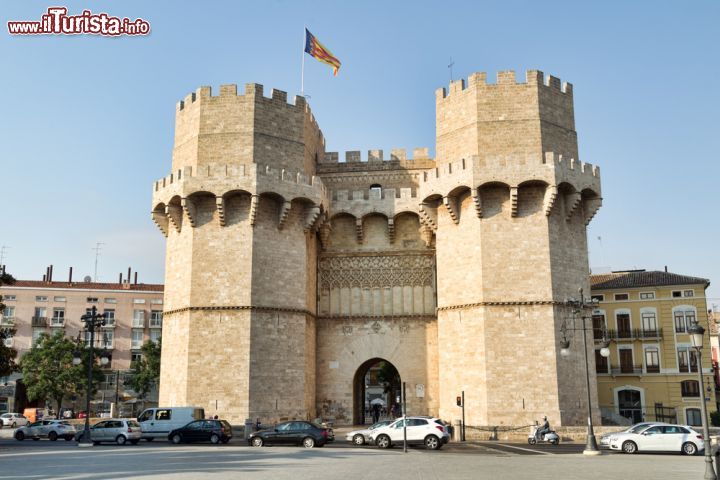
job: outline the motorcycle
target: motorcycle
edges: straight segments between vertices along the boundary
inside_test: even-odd
[[[549,443],[553,445],[558,445],[560,440],[559,435],[554,431],[549,431],[543,434],[541,439],[537,434],[539,427],[535,426],[531,428],[531,432],[528,437],[528,442],[530,445],[534,445],[539,442],[545,442]]]

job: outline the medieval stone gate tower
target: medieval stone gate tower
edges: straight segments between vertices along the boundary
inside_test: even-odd
[[[579,424],[586,413],[580,334],[573,343],[576,354],[566,361],[559,356],[560,323],[569,315],[562,303],[588,284],[586,226],[601,204],[599,169],[579,162],[573,110],[572,85],[530,70],[524,82],[517,82],[513,72],[501,72],[493,85],[480,72],[436,92],[437,121],[436,159],[429,158],[428,149],[415,149],[410,159],[404,150],[393,150],[387,160],[381,150],[371,150],[364,162],[359,152],[346,152],[344,163],[335,152],[325,152],[323,135],[302,96],[289,105],[285,93],[275,90],[266,98],[261,85],[249,84],[241,96],[234,85],[221,87],[218,97],[204,86],[178,104],[172,174],[154,184],[153,218],[167,238],[165,309],[160,394],[162,405],[199,405],[234,422],[260,417],[266,422],[287,418],[333,417],[338,424],[356,422],[364,401],[357,395],[368,364],[381,359],[392,363],[408,386],[408,408],[411,413],[437,415],[449,420],[459,417],[454,397],[465,390],[468,424],[526,424],[546,413],[554,424]]]

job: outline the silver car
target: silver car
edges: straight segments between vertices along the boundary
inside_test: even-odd
[[[40,420],[19,428],[15,431],[14,438],[19,441],[29,438],[36,440],[46,437],[51,441],[55,441],[59,438],[63,438],[68,441],[72,440],[76,432],[75,427],[67,421],[57,420]]]
[[[346,434],[346,440],[351,442],[356,445],[363,445],[370,442],[370,435],[373,430],[377,428],[382,427],[394,422],[394,420],[384,420],[386,421],[381,421],[374,424],[365,429],[357,430],[352,431]]]
[[[27,418],[23,415],[18,413],[11,413],[13,412],[0,415],[0,428],[3,426],[9,426],[13,428],[26,425],[28,422]]]
[[[113,442],[123,446],[127,441],[134,445],[140,441],[142,433],[140,424],[136,421],[131,419],[109,419],[101,421],[90,427],[91,440],[96,445],[102,442]],[[80,429],[75,436],[76,440],[80,441],[84,433],[84,429]]]

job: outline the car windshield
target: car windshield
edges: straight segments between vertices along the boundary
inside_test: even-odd
[[[634,426],[628,430],[626,431],[629,433],[638,433],[653,424],[647,423],[643,423]]]
[[[393,421],[382,421],[374,424],[369,427],[370,430],[374,430],[374,429],[382,427],[387,425],[391,423]]]

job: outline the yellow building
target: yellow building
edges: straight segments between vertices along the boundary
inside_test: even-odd
[[[596,347],[595,354],[599,401],[604,423],[621,423],[647,421],[665,421],[701,426],[700,403],[700,388],[698,380],[698,361],[687,332],[688,326],[697,320],[705,329],[706,337],[702,354],[702,367],[708,411],[715,411],[715,397],[705,290],[710,282],[706,279],[659,271],[634,270],[591,276],[592,298],[599,302],[593,313],[593,324]],[[599,354],[603,337],[610,341],[610,356],[606,359]]]

